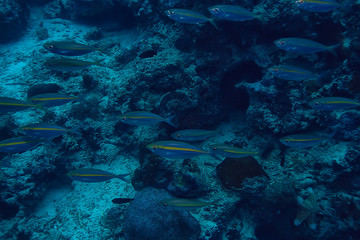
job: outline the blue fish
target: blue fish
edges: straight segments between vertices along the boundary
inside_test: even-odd
[[[224,157],[235,158],[240,158],[249,156],[253,156],[258,154],[258,152],[251,151],[242,149],[235,147],[223,144],[214,144],[216,145],[211,145],[211,153],[215,155],[219,155]]]
[[[191,10],[181,9],[169,9],[171,10],[166,10],[165,13],[168,17],[178,22],[192,24],[198,24],[202,23],[209,22],[217,29],[218,29],[213,20],[214,19],[209,18],[204,15]]]
[[[242,21],[251,20],[256,18],[261,20],[261,18],[257,15],[250,11],[246,10],[246,9],[239,6],[227,5],[217,5],[208,8],[208,9],[212,15],[213,14],[216,18],[224,20],[235,21]]]
[[[331,11],[341,6],[340,5],[338,2],[337,2],[333,0],[299,0],[295,1],[296,5],[301,9],[311,12],[326,12]]]
[[[130,174],[121,174],[117,175],[106,171],[95,169],[76,169],[78,170],[69,171],[66,175],[76,181],[91,183],[97,182],[101,182],[109,180],[113,178],[118,178],[126,182],[130,182],[125,178]]]
[[[337,44],[332,46],[326,46],[320,43],[311,40],[300,38],[282,38],[275,41],[274,42],[280,49],[291,52],[299,54],[310,54],[324,51],[328,51],[335,55],[336,57],[336,52],[333,50],[341,44]]]
[[[326,97],[322,98],[313,100],[308,103],[312,108],[319,110],[327,111],[340,110],[354,108],[360,106],[360,102],[351,99],[339,97]]]
[[[328,137],[321,136],[314,134],[294,134],[296,135],[291,135],[284,137],[280,139],[280,142],[289,147],[296,148],[306,148],[314,146],[328,139]]]
[[[35,147],[40,144],[43,140],[33,138],[25,137],[17,137],[15,138],[8,139],[1,141],[0,142],[0,152],[9,153],[14,153],[23,152]]]
[[[21,111],[26,109],[33,108],[38,108],[41,110],[45,110],[39,105],[19,100],[6,97],[0,97],[0,113],[4,113]]]
[[[42,138],[49,139],[57,137],[70,132],[78,135],[82,135],[75,129],[68,129],[54,124],[44,123],[38,123],[34,124],[30,124],[22,127],[19,129],[23,130],[26,135],[30,137],[38,138]]]
[[[43,94],[40,94],[32,97],[28,99],[30,101],[35,104],[39,105],[43,107],[51,107],[63,105],[74,100],[78,99],[78,97],[67,96],[65,95],[54,93],[47,93]]]
[[[157,124],[161,122],[165,122],[174,127],[178,127],[171,121],[173,120],[175,116],[171,116],[167,118],[164,118],[156,114],[150,112],[144,111],[133,111],[135,112],[130,112],[120,115],[120,121],[127,124],[132,125],[141,126],[152,125]]]
[[[184,142],[174,141],[160,141],[147,145],[147,149],[148,149],[154,153],[163,157],[174,159],[186,159],[205,154],[209,154],[209,152],[205,151],[202,149],[192,145]]]
[[[201,141],[205,140],[214,135],[218,132],[216,131],[209,130],[195,129],[186,129],[188,130],[183,130],[177,131],[171,134],[171,137],[176,140],[185,141]]]
[[[299,68],[294,66],[286,65],[278,65],[280,66],[275,66],[271,68],[269,68],[269,70],[275,77],[280,78],[286,80],[298,81],[298,82],[310,79],[317,79],[318,77],[317,75],[305,69]]]
[[[54,42],[49,42],[44,44],[44,48],[53,53],[61,55],[70,56],[78,56],[86,54],[95,51],[103,51],[102,49],[90,46],[72,41],[52,41]]]

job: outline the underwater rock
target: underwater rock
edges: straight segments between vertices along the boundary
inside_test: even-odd
[[[55,84],[37,84],[30,87],[27,92],[27,97],[28,99],[32,97],[40,94],[51,93],[58,93],[61,88],[59,85]]]
[[[126,211],[124,221],[124,225],[125,239],[130,240],[151,240],[155,239],[160,240],[185,240],[183,239],[192,240],[198,240],[200,233],[200,226],[198,222],[189,212],[181,210],[182,211],[172,210],[160,204],[162,200],[172,197],[166,191],[148,188],[137,193],[133,202],[129,206]]]
[[[261,176],[267,176],[267,175],[262,168],[255,158],[251,157],[246,157],[244,158],[227,158],[221,163],[216,167],[217,178],[218,177],[225,188],[230,190],[235,188],[236,189],[243,187],[243,183],[245,179]]]
[[[13,0],[15,1],[1,1],[0,4],[0,43],[8,42],[19,38],[22,34],[26,24],[26,20],[28,16],[29,11],[26,5],[23,1]]]

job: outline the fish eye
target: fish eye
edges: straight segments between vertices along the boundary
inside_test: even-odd
[[[286,142],[290,142],[290,140],[288,139],[285,140]]]
[[[214,8],[211,10],[215,12],[219,11],[219,8]]]
[[[315,102],[315,105],[319,105],[319,102]]]
[[[215,147],[213,147],[213,150],[217,150],[217,148]]]
[[[126,119],[126,117],[121,117],[121,120],[125,121]]]
[[[157,146],[152,146],[152,149],[156,150],[157,148]]]
[[[53,47],[55,46],[51,45],[46,46],[50,49],[55,48]]]
[[[280,45],[282,45],[286,43],[283,41],[280,41],[276,42]]]
[[[303,0],[299,0],[294,3],[303,3],[305,1]]]
[[[180,137],[179,133],[178,135],[176,135],[177,138],[181,138]]]
[[[164,201],[163,206],[167,206],[169,205],[165,202]]]
[[[169,14],[171,15],[175,13],[174,12],[173,10],[169,10],[168,13]]]
[[[278,68],[274,68],[273,70],[274,72],[278,72],[280,70]]]

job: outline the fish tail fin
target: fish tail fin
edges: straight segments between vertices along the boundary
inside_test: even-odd
[[[211,24],[215,27],[216,30],[220,31],[220,30],[216,23],[215,24],[215,19],[213,18],[209,18],[209,20],[208,20],[210,23]]]
[[[102,53],[106,55],[110,55],[112,54],[108,51],[101,48],[97,48],[96,50],[101,52]]]
[[[49,113],[50,111],[47,109],[41,104],[37,104],[36,107],[38,109],[45,112],[45,113]]]
[[[127,176],[131,175],[129,173],[127,174],[120,174],[116,175],[116,178],[120,179],[125,182],[128,183],[132,182],[131,181],[131,179],[128,179]]]
[[[173,121],[176,116],[177,115],[173,115],[165,119],[165,122],[172,126],[176,128],[179,126],[173,122]]]
[[[80,127],[78,127],[71,129],[70,132],[79,136],[83,136],[82,135],[79,131]]]
[[[104,59],[101,59],[97,61],[93,62],[95,63],[93,64],[101,67],[105,67],[105,66],[102,62],[107,58],[102,58]]]
[[[337,57],[336,48],[337,48],[343,44],[341,43],[333,45],[327,47],[327,50],[336,57]]]

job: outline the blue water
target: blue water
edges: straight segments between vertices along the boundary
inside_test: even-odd
[[[360,4],[356,1],[264,1],[170,1],[29,0],[0,3],[0,239],[109,239],[144,240],[148,239],[243,240],[360,239],[360,112],[360,42],[359,38]],[[180,141],[171,137],[178,130],[186,130]],[[277,74],[276,69],[283,65],[282,75]],[[216,146],[226,146],[219,152]]]

